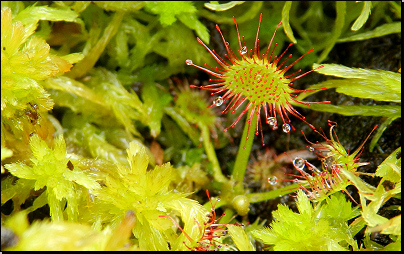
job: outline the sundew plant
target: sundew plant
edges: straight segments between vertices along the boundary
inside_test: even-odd
[[[353,250],[401,250],[401,4],[397,1],[304,1],[232,1],[228,2],[172,1],[57,1],[51,2],[1,1],[1,250],[92,250],[151,251],[184,250]]]

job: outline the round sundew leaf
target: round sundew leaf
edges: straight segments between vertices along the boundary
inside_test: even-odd
[[[244,38],[242,44],[236,19],[233,17],[237,32],[238,38],[238,49],[233,51],[224,37],[218,25],[215,26],[219,32],[227,52],[224,57],[219,56],[216,52],[210,49],[197,37],[197,41],[206,48],[219,65],[215,68],[211,67],[206,64],[202,67],[197,65],[189,58],[185,62],[187,65],[196,67],[215,77],[210,80],[215,83],[199,86],[191,85],[191,87],[212,91],[211,95],[217,96],[212,106],[216,106],[228,103],[222,113],[224,114],[229,112],[234,113],[242,106],[245,108],[231,126],[227,127],[224,131],[236,125],[243,115],[248,112],[249,117],[247,121],[250,130],[253,118],[256,114],[256,121],[255,134],[258,135],[261,128],[261,134],[262,144],[264,145],[262,129],[262,125],[261,112],[264,111],[265,118],[265,122],[269,124],[270,119],[279,115],[283,123],[282,128],[285,133],[295,129],[290,123],[288,113],[302,120],[314,129],[315,127],[305,121],[305,117],[293,108],[292,104],[296,103],[304,105],[309,105],[317,103],[329,103],[328,101],[324,102],[304,102],[296,100],[294,93],[303,93],[307,91],[303,90],[297,90],[292,88],[292,82],[310,73],[311,71],[298,75],[301,70],[291,74],[286,74],[294,65],[306,55],[314,50],[312,49],[302,56],[288,65],[286,63],[289,58],[292,58],[292,54],[286,55],[288,48],[292,46],[292,42],[279,56],[275,56],[271,50],[272,43],[275,36],[276,29],[265,53],[261,54],[259,47],[259,43],[258,34],[262,19],[262,13],[259,19],[258,29],[254,47],[249,48],[244,42]],[[271,124],[273,130],[278,129],[277,122]],[[282,24],[282,20],[278,24],[276,30]],[[248,141],[249,133],[246,138]],[[274,48],[278,45],[275,43]]]

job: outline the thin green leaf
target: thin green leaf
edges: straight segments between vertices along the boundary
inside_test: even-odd
[[[384,160],[378,167],[375,174],[379,177],[383,177],[384,180],[387,180],[396,183],[400,181],[401,181],[401,156],[398,160],[397,158],[397,154],[402,152],[401,151],[401,147],[399,147]]]
[[[344,38],[338,39],[337,42],[341,42],[356,41],[365,40],[373,38],[381,37],[389,34],[396,33],[401,33],[401,22],[394,22],[392,23],[384,24],[374,29],[374,30],[358,34]]]
[[[161,128],[161,119],[162,121],[164,107],[172,100],[171,96],[167,93],[164,93],[158,89],[155,84],[151,82],[148,82],[144,84],[142,93],[142,97],[144,102],[144,107],[147,113],[147,123],[150,128],[152,137],[156,137],[159,135]]]
[[[371,12],[371,10],[372,6],[371,1],[364,1],[364,3],[362,11],[360,15],[351,28],[352,31],[356,31],[360,29],[366,22],[368,19]]]
[[[200,22],[197,15],[193,13],[182,13],[177,16],[180,21],[184,24],[191,29],[196,31],[197,35],[201,38],[201,40],[208,44],[209,44],[210,39],[210,35],[207,28]]]
[[[319,57],[318,62],[321,63],[326,58],[328,54],[334,46],[342,32],[343,27],[345,22],[346,8],[346,2],[344,1],[337,1],[336,4],[337,17],[336,18],[334,28],[330,37],[329,38],[327,45]]]
[[[290,26],[289,19],[289,12],[291,8],[292,4],[292,1],[286,1],[283,8],[282,13],[282,21],[284,30],[288,38],[295,44],[297,43],[297,41],[294,36],[293,33],[293,32]]]
[[[391,105],[377,105],[373,106],[359,105],[341,105],[321,104],[323,105],[317,104],[311,104],[308,108],[308,106],[295,103],[290,103],[294,106],[297,106],[323,112],[337,113],[342,115],[351,116],[356,115],[369,116],[392,117],[401,117],[401,106]]]
[[[378,127],[377,131],[371,141],[369,147],[369,151],[372,152],[378,141],[382,135],[385,130],[392,122],[402,116],[396,116],[394,117],[389,117]]]
[[[255,251],[255,249],[253,245],[251,243],[247,235],[242,227],[234,225],[227,225],[228,231],[233,241],[236,245],[239,250],[242,251]]]
[[[392,89],[381,80],[381,81],[358,79],[335,79],[322,82],[311,87],[311,89],[322,88],[336,88],[336,92],[355,97],[367,99],[371,99],[379,101],[387,101],[401,103],[401,92],[399,93]]]
[[[136,11],[142,9],[146,3],[143,1],[96,1],[94,3],[103,9],[109,11]]]
[[[231,1],[229,2],[224,4],[212,3],[205,3],[204,6],[208,9],[215,11],[225,11],[230,9],[238,5],[240,5],[244,3],[246,1]]]
[[[349,171],[343,168],[340,168],[341,172],[345,177],[351,181],[353,185],[357,188],[362,195],[366,195],[367,198],[371,200],[373,200],[376,198],[372,198],[374,192],[371,188],[370,190],[370,186],[367,184],[352,172]]]

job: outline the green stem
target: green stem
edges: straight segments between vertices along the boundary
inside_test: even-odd
[[[208,128],[205,124],[201,123],[198,123],[199,128],[200,128],[203,141],[203,146],[204,144],[205,151],[210,162],[212,163],[213,167],[213,176],[216,181],[223,183],[227,182],[228,180],[222,173],[216,154],[216,153],[210,138],[210,133]]]
[[[246,195],[249,199],[251,204],[252,203],[256,203],[261,202],[268,200],[274,199],[274,198],[288,194],[297,191],[295,190],[299,188],[299,185],[297,184],[292,184],[294,185],[289,185],[278,189],[262,193],[254,193],[248,194]]]
[[[251,123],[246,121],[238,152],[234,166],[232,174],[233,179],[236,181],[236,185],[234,189],[236,194],[244,194],[243,182],[246,169],[248,161],[250,156],[251,148],[253,143],[256,125],[257,114],[254,114]],[[251,111],[254,107],[252,107],[248,112],[247,117],[250,115]],[[247,140],[247,133],[249,138]],[[249,129],[249,134],[248,132]]]

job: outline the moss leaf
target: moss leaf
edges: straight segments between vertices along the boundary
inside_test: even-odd
[[[242,227],[234,225],[227,225],[228,231],[232,239],[240,251],[255,251],[255,249],[251,243],[247,235]]]
[[[397,158],[397,154],[401,153],[401,147],[399,147],[384,160],[378,167],[376,171],[376,176],[381,177],[385,180],[391,181],[392,182],[397,183],[401,181],[401,156],[398,160]]]

